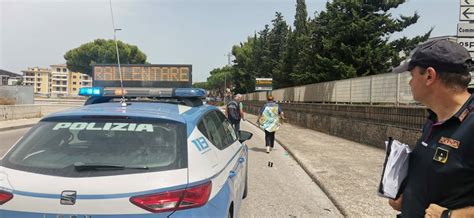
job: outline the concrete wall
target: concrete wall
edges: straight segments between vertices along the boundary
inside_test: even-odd
[[[11,102],[8,104],[32,104],[34,103],[34,99],[33,86],[0,86],[0,100],[2,100],[2,102]]]
[[[0,121],[7,120],[21,119],[34,118],[38,118],[49,114],[67,109],[74,107],[77,107],[77,105],[0,105]]]
[[[420,135],[421,128],[427,116],[425,109],[421,107],[390,107],[378,106],[356,105],[340,105],[280,103],[287,119],[286,122],[344,138],[361,143],[383,148],[385,140],[389,137],[393,137],[401,141],[413,146]],[[248,101],[244,103],[244,110],[248,113],[257,114],[264,102],[252,101]]]

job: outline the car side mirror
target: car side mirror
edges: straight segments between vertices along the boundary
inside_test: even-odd
[[[253,134],[249,132],[241,130],[239,132],[240,137],[239,138],[239,142],[241,143],[248,140],[252,138]]]

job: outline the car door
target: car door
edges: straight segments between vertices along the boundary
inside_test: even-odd
[[[245,152],[242,146],[238,140],[234,130],[230,123],[224,115],[220,111],[216,111],[217,118],[222,130],[221,133],[225,135],[223,137],[225,141],[223,149],[231,151],[232,155],[231,165],[233,166],[232,170],[234,175],[232,176],[235,193],[234,192],[235,198],[234,196],[235,201],[234,205],[238,208],[240,204],[245,183],[244,181],[245,173],[245,168],[246,160],[244,156]]]
[[[241,191],[240,183],[242,182],[242,172],[241,174],[242,167],[239,161],[240,156],[237,150],[238,146],[236,143],[238,143],[235,133],[229,123],[225,118],[220,111],[212,111],[205,115],[203,121],[207,129],[208,133],[208,138],[216,148],[216,152],[219,159],[219,168],[222,169],[225,175],[225,181],[229,183],[232,188],[232,199],[238,199],[237,195],[238,196]]]

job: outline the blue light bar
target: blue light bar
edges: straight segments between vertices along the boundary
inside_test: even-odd
[[[84,88],[80,88],[79,93],[80,96],[102,96],[104,92],[103,93],[103,88],[99,87],[82,87]]]
[[[149,97],[172,98],[204,98],[207,94],[206,90],[198,88],[143,88],[130,88],[128,87],[123,89],[124,95],[128,97]],[[85,88],[80,88],[79,93],[80,96],[95,96],[114,97],[118,97],[122,96],[122,89],[115,87],[106,88],[98,87],[83,87]]]
[[[203,98],[207,95],[206,90],[198,88],[176,88],[174,93],[174,97],[198,97]]]

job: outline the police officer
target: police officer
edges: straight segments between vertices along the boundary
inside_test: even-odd
[[[229,121],[234,129],[236,134],[239,139],[240,137],[240,133],[239,135],[240,127],[240,122],[244,117],[243,109],[242,108],[242,104],[240,103],[241,95],[239,94],[234,97],[234,100],[230,101],[226,106],[225,113]]]
[[[401,210],[401,217],[474,217],[474,112],[474,98],[467,90],[471,77],[470,73],[472,60],[468,51],[456,43],[445,40],[433,40],[418,46],[409,63],[404,66],[406,70],[410,71],[412,77],[409,83],[414,99],[428,107],[429,117],[422,130],[422,134],[409,158],[409,166],[406,184],[401,197],[396,200],[390,200],[389,204],[396,210]]]

